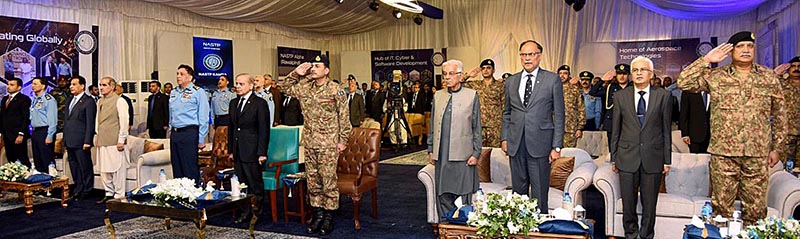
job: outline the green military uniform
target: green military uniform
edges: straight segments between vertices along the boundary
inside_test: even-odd
[[[479,97],[480,103],[482,131],[483,145],[485,147],[491,147],[500,148],[500,138],[502,123],[502,114],[505,96],[505,91],[503,82],[492,78],[491,84],[487,84],[484,80],[477,80],[469,81],[464,84],[464,87],[476,90]]]
[[[677,81],[678,87],[686,91],[694,92],[705,91],[710,93],[711,135],[708,151],[712,154],[710,169],[712,192],[712,205],[716,214],[731,218],[735,199],[738,194],[743,206],[743,219],[748,225],[766,216],[766,192],[768,180],[768,156],[771,151],[785,152],[786,123],[783,94],[783,90],[778,79],[772,69],[754,63],[748,76],[744,76],[734,68],[733,64],[712,69],[707,61],[702,57],[692,63],[682,71]],[[737,33],[731,40],[741,34]],[[733,41],[734,46],[739,41]]]
[[[72,96],[68,88],[64,89],[60,88],[54,88],[48,93],[56,99],[57,106],[58,110],[57,117],[57,132],[63,132],[63,124],[65,116],[65,105],[66,99]]]
[[[293,71],[287,78],[278,81],[278,85],[283,89],[286,95],[297,98],[300,102],[303,116],[306,120],[304,125],[302,143],[305,148],[305,158],[307,181],[311,206],[328,210],[336,210],[339,206],[339,197],[337,167],[339,153],[337,149],[337,144],[346,144],[352,128],[349,119],[349,109],[345,92],[343,88],[330,80],[319,86],[312,80],[298,75]]]
[[[586,117],[585,106],[583,98],[582,91],[578,85],[571,84],[567,81],[562,83],[563,87],[565,108],[565,127],[563,147],[576,147],[577,141],[576,132],[582,130],[586,122]]]
[[[787,121],[786,126],[787,127],[786,152],[787,156],[792,157],[796,160],[800,157],[800,86],[793,85],[790,79],[787,79],[782,82],[783,86],[784,100]]]

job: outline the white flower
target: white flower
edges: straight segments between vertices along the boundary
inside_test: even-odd
[[[514,234],[518,233],[520,228],[516,227],[513,222],[509,221],[507,224],[507,226],[509,229],[509,233]]]

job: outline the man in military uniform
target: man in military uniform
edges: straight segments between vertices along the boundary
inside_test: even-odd
[[[788,136],[786,141],[787,143],[786,152],[789,158],[795,159],[795,164],[800,156],[800,56],[792,58],[788,63],[776,67],[775,71],[778,76],[784,78],[781,83],[783,84],[784,96],[786,109],[787,129]]]
[[[184,177],[195,180],[196,184],[200,185],[201,181],[198,164],[198,150],[205,147],[205,139],[208,132],[208,120],[210,110],[208,97],[204,89],[197,86],[192,83],[193,75],[193,68],[187,65],[179,65],[176,78],[178,86],[172,90],[169,100],[170,133],[170,145],[171,149],[170,158],[174,178],[179,178]]]
[[[228,112],[229,103],[232,99],[236,97],[236,93],[228,89],[229,80],[228,76],[219,76],[218,85],[218,89],[213,92],[211,96],[211,109],[214,115],[213,124],[215,129],[219,126],[228,126],[230,122],[229,111]]]
[[[504,104],[505,92],[504,84],[501,80],[496,80],[493,76],[495,72],[495,62],[491,59],[486,59],[481,62],[479,67],[471,70],[465,80],[464,87],[471,88],[478,92],[482,114],[481,116],[483,146],[488,147],[500,147],[500,137],[502,125],[502,112]],[[483,75],[483,80],[477,80],[468,81],[468,79],[476,77],[479,72]]]
[[[600,97],[603,104],[602,111],[602,120],[603,128],[610,137],[612,117],[613,101],[614,93],[631,85],[629,80],[630,72],[630,66],[626,64],[617,64],[614,68],[603,75],[602,80],[594,84],[589,94],[596,97]],[[608,86],[603,86],[605,82]],[[610,146],[610,140],[609,143],[609,148]]]
[[[53,89],[48,93],[55,98],[57,105],[58,110],[57,111],[57,125],[56,132],[62,132],[64,123],[63,123],[66,110],[65,111],[66,102],[67,98],[72,97],[70,92],[69,87],[68,77],[59,77],[57,84],[58,87]]]
[[[586,115],[584,101],[580,87],[577,83],[578,79],[571,76],[570,67],[567,65],[563,65],[558,68],[558,74],[561,80],[564,94],[565,112],[565,122],[564,147],[576,147],[578,139],[582,137],[582,130],[586,122]]]
[[[48,173],[48,166],[53,163],[54,155],[54,146],[57,123],[57,104],[55,98],[49,94],[45,93],[47,85],[41,77],[35,77],[32,81],[32,87],[34,94],[33,101],[31,105],[30,114],[31,126],[33,127],[32,142],[31,141],[35,168],[38,172]]]
[[[740,32],[732,35],[728,42],[717,47],[685,68],[678,78],[678,87],[685,91],[695,92],[706,91],[711,95],[710,111],[711,117],[711,136],[708,150],[712,155],[709,169],[712,183],[712,204],[715,213],[724,217],[731,217],[734,206],[734,200],[738,197],[742,202],[743,214],[742,218],[746,224],[752,224],[766,216],[766,192],[768,180],[768,167],[776,164],[785,148],[786,124],[783,89],[778,78],[773,70],[754,63],[755,55],[755,36],[750,32]],[[728,56],[732,56],[732,64],[711,69],[710,64],[720,62]]]
[[[315,233],[319,232],[323,235],[327,235],[333,230],[333,211],[339,208],[339,197],[337,167],[339,153],[345,149],[351,130],[347,97],[343,88],[337,84],[333,83],[328,76],[330,71],[328,56],[322,55],[316,57],[312,63],[305,62],[299,66],[283,80],[279,80],[278,84],[288,96],[295,97],[300,100],[302,112],[305,119],[303,143],[305,148],[307,180],[310,202],[314,216],[308,228],[308,233]]]

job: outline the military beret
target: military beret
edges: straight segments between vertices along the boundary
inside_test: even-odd
[[[324,66],[329,68],[329,64],[330,62],[328,56],[324,55],[317,55],[312,62],[312,64],[317,63],[322,63]]]
[[[734,46],[743,41],[750,41],[755,42],[755,37],[753,33],[748,31],[744,31],[736,33],[729,38],[728,43],[733,44]]]
[[[567,65],[564,65],[560,66],[557,70],[557,72],[562,70],[566,70],[566,71],[570,72],[570,67]]]
[[[591,72],[587,71],[583,71],[579,73],[580,80],[581,79],[588,79],[590,80],[594,78],[594,76]]]
[[[495,64],[493,60],[491,59],[484,59],[480,64],[480,66],[481,68],[485,66],[491,66],[493,69],[495,66]]]
[[[787,63],[791,63],[800,62],[800,56],[797,56],[793,58]]]
[[[512,75],[511,73],[505,73],[502,75],[502,79],[506,79]]]
[[[621,64],[617,64],[614,68],[617,74],[630,74],[630,67],[628,64],[624,64],[625,63]]]

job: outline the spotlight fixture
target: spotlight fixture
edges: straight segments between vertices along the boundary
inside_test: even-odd
[[[423,18],[418,15],[416,15],[413,20],[417,25],[421,25],[423,22]]]
[[[573,9],[577,12],[581,10],[584,6],[586,2],[586,0],[575,0],[573,5],[572,6]]]
[[[416,1],[408,0],[379,0],[383,3],[393,7],[399,10],[407,11],[410,12],[418,14],[423,12],[423,8]]]
[[[393,15],[396,19],[400,19],[402,16],[402,12],[400,10],[394,9],[392,13]]]
[[[336,0],[336,3],[337,1],[340,5],[341,4],[345,1],[343,0]]]
[[[368,7],[374,11],[378,11],[379,5],[376,1],[377,0],[373,0],[369,5],[370,6]]]

